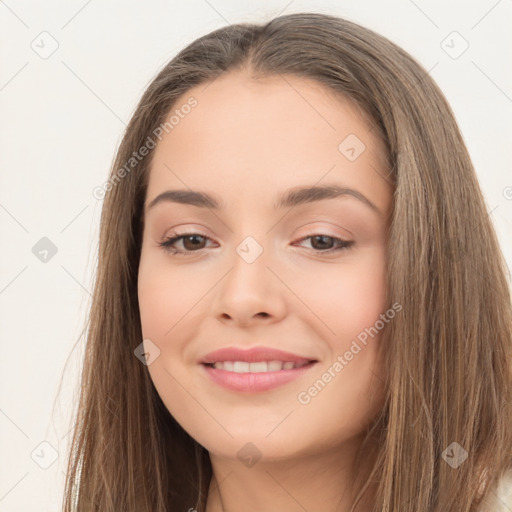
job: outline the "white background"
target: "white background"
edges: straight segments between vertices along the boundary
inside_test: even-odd
[[[477,171],[490,213],[510,269],[512,260],[512,121],[512,0],[451,1],[401,0],[382,2],[376,0],[300,1],[283,0],[242,2],[233,0],[150,1],[76,0],[40,2],[7,0],[0,2],[0,227],[1,231],[0,272],[1,343],[0,374],[0,512],[59,511],[60,507],[72,408],[76,400],[84,338],[80,339],[92,291],[101,201],[94,198],[91,191],[105,181],[124,128],[142,92],[159,69],[190,41],[230,22],[264,22],[277,15],[303,11],[315,11],[340,15],[377,31],[403,47],[423,64],[440,86],[452,106]],[[469,43],[469,48],[456,60],[447,54],[441,43],[455,30]],[[57,246],[57,253],[44,264],[32,253],[32,246],[46,236]],[[58,43],[57,51],[44,60],[31,46],[50,48]],[[59,456],[46,470],[35,461],[49,463],[54,449]],[[461,38],[452,43],[457,50]]]

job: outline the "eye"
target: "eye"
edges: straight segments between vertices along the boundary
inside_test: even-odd
[[[174,236],[168,237],[158,244],[168,252],[176,255],[185,256],[191,253],[200,251],[204,248],[204,242],[211,241],[211,237],[198,233],[187,233],[179,234],[175,233]],[[348,249],[353,246],[354,242],[323,234],[314,234],[300,240],[300,242],[310,239],[312,247],[315,251],[321,254],[329,254]],[[177,242],[181,242],[183,248],[174,247]]]
[[[346,250],[353,246],[354,241],[349,241],[345,240],[335,237],[327,235],[321,234],[315,234],[304,238],[299,241],[311,239],[311,244],[314,249],[319,249],[314,252],[318,252],[321,254],[327,254],[334,253],[339,251]],[[333,243],[335,243],[335,247],[331,248]]]
[[[198,252],[204,248],[201,239],[207,240],[211,240],[210,238],[199,233],[184,233],[182,234],[175,234],[175,236],[169,237],[160,242],[158,245],[162,247],[167,251],[173,254],[180,255],[187,255],[187,253]],[[182,242],[184,249],[179,249],[173,246],[177,242]]]

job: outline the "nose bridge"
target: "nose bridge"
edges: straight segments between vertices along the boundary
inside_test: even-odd
[[[263,234],[259,236],[260,242],[254,236],[250,235],[246,236],[237,246],[235,250],[236,253],[241,260],[248,265],[251,265],[258,260],[267,260],[268,247],[267,239],[262,240]],[[264,245],[267,245],[267,250],[265,250]]]
[[[215,311],[216,315],[224,317],[228,316],[235,320],[246,323],[254,316],[264,312],[268,316],[280,316],[284,310],[284,299],[282,286],[267,266],[271,266],[270,262],[272,251],[267,248],[252,235],[248,235],[236,246],[229,262],[231,269],[223,279],[218,290]]]
[[[264,242],[260,243],[254,236],[248,234],[235,248],[235,252],[232,258],[232,269],[228,277],[230,284],[236,288],[240,287],[244,294],[251,290],[257,293],[259,289],[267,288],[268,284],[267,281],[271,274],[267,268],[269,256],[268,248],[264,248]]]

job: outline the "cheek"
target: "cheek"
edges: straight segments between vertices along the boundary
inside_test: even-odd
[[[300,426],[302,435],[320,436],[331,442],[340,432],[347,437],[354,436],[361,432],[378,413],[382,407],[385,394],[385,369],[379,356],[380,342],[384,325],[380,318],[386,311],[385,264],[378,258],[374,258],[371,265],[354,265],[350,272],[345,268],[333,279],[334,275],[317,280],[315,287],[310,289],[312,294],[317,294],[315,305],[323,322],[331,332],[323,337],[329,350],[326,358],[296,395],[297,412],[303,419]],[[321,289],[329,289],[328,293],[321,296]],[[333,287],[333,282],[339,283]]]
[[[143,335],[148,338],[163,341],[171,338],[178,329],[183,330],[184,326],[190,325],[190,321],[200,308],[194,307],[206,290],[199,280],[194,280],[194,276],[189,273],[167,267],[149,258],[143,258],[139,267],[138,284],[138,298]]]
[[[353,418],[355,430],[372,418],[381,406],[384,389],[385,372],[379,359],[379,346],[383,329],[391,317],[381,320],[387,309],[385,247],[375,247],[356,258],[338,266],[328,266],[316,272],[313,279],[309,279],[302,292],[312,310],[321,321],[315,320],[316,331],[325,333],[323,337],[328,348],[326,357],[298,398],[298,403],[312,414],[322,414],[331,409],[333,417],[343,422],[345,413]]]
[[[193,431],[195,435],[200,435],[201,431],[195,432],[188,423],[194,424],[196,420],[190,421],[190,392],[195,387],[189,381],[190,366],[184,364],[192,361],[187,355],[187,342],[198,337],[197,329],[200,325],[200,317],[206,313],[201,309],[200,299],[207,291],[206,286],[197,281],[191,280],[191,274],[175,269],[170,269],[151,258],[142,258],[139,269],[138,284],[138,298],[143,338],[151,340],[158,348],[158,355],[148,367],[148,371],[157,391],[168,410],[189,433]],[[204,423],[205,419],[199,415],[198,424]]]
[[[384,257],[384,250],[377,247],[366,252],[363,257],[358,257],[339,265],[327,265],[323,268],[319,267],[313,272],[309,272],[310,276],[296,281],[300,288],[300,294],[316,317],[321,320],[325,327],[325,339],[330,341],[339,350],[362,331],[374,325],[386,308],[386,271]]]
[[[167,286],[167,280],[163,275],[159,278],[156,276],[157,272],[150,270],[140,275],[139,279],[138,294],[140,314],[143,333],[144,337],[154,338],[163,338],[176,322],[180,303],[178,299],[181,295],[174,287]]]

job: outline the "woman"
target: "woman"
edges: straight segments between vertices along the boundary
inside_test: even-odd
[[[512,311],[504,261],[467,151],[446,99],[424,69],[402,49],[366,28],[333,16],[303,13],[279,17],[263,25],[238,24],[215,31],[191,43],[160,72],[145,92],[127,128],[109,180],[102,214],[98,272],[91,314],[81,396],[68,475],[64,510],[179,511],[285,510],[394,511],[500,511],[512,508]]]

